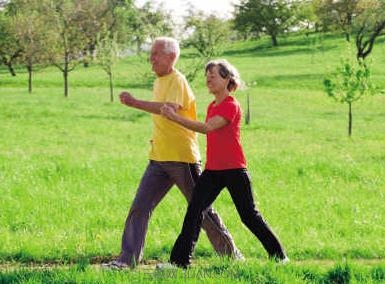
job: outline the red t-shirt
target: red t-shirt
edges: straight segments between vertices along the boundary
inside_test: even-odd
[[[240,141],[240,125],[242,116],[242,112],[238,101],[232,96],[227,96],[219,105],[215,106],[213,102],[209,104],[207,111],[206,122],[212,117],[217,115],[223,117],[229,122],[226,126],[210,132],[206,134],[207,139],[206,162],[205,168],[208,170],[222,170],[231,169],[246,168],[246,161]]]

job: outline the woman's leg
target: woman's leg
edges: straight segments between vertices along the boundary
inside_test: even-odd
[[[239,252],[231,235],[224,224],[218,213],[210,205],[203,213],[203,220],[201,226],[206,233],[209,240],[218,255],[238,258],[242,257],[242,254]],[[192,164],[171,162],[162,163],[166,169],[172,180],[173,180],[189,202],[191,201],[193,191],[201,173],[200,164]]]
[[[173,247],[170,258],[170,262],[182,267],[187,267],[191,262],[191,257],[196,243],[198,239],[203,217],[203,211],[209,207],[214,201],[223,187],[215,178],[212,172],[205,170],[199,178],[195,188],[194,187],[193,195],[185,216],[182,229]]]
[[[242,221],[249,229],[260,241],[268,253],[271,258],[284,259],[286,255],[282,246],[277,238],[255,206],[250,178],[246,169],[239,169],[235,170],[229,170],[226,175],[226,181],[230,194],[240,216]]]

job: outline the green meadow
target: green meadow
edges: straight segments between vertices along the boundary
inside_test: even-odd
[[[385,283],[385,95],[369,96],[353,104],[353,135],[347,136],[348,106],[329,99],[323,89],[322,80],[327,72],[334,70],[347,51],[343,37],[329,36],[315,38],[298,35],[280,39],[280,46],[272,49],[268,39],[228,44],[222,56],[235,65],[246,83],[257,82],[252,87],[239,90],[235,95],[246,111],[247,95],[250,99],[251,122],[242,126],[242,140],[254,189],[256,204],[287,250],[291,262],[284,266],[269,262],[266,253],[258,241],[242,224],[228,193],[225,189],[214,204],[246,259],[243,263],[217,257],[203,232],[196,247],[193,266],[190,270],[154,271],[155,263],[166,261],[182,223],[187,204],[178,189],[174,187],[153,213],[149,227],[142,265],[133,270],[115,271],[101,269],[99,264],[113,259],[120,252],[120,241],[125,219],[147,162],[147,152],[152,128],[150,115],[121,105],[118,99],[119,91],[126,90],[143,99],[151,99],[151,68],[144,56],[123,58],[114,68],[115,101],[110,103],[108,77],[99,66],[78,66],[69,76],[70,86],[68,98],[64,98],[62,74],[53,67],[41,68],[33,74],[33,94],[27,93],[27,73],[21,66],[17,67],[17,77],[11,77],[4,66],[0,67],[0,283],[144,283],[151,281],[158,283],[234,282],[239,283]],[[373,82],[385,90],[385,45],[383,40],[377,42],[371,55]],[[197,97],[199,119],[204,120],[207,105],[213,97],[205,89],[202,71],[191,84]],[[186,73],[195,56],[193,50],[183,50],[177,68]],[[205,138],[201,135],[199,139],[203,159],[205,155]]]

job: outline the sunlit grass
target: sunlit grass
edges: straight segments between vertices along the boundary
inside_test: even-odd
[[[355,262],[361,259],[384,260],[385,210],[383,204],[385,189],[385,97],[380,95],[367,98],[353,105],[353,136],[347,137],[347,107],[328,98],[322,90],[322,78],[328,67],[337,64],[344,49],[343,42],[336,39],[325,39],[325,52],[308,50],[302,39],[288,38],[280,48],[272,49],[265,42],[251,41],[231,46],[224,56],[238,68],[245,82],[256,81],[258,85],[248,90],[240,90],[236,95],[245,110],[247,91],[251,98],[251,124],[242,126],[242,139],[254,188],[256,202],[264,217],[278,235],[294,264],[276,274],[270,266],[262,267],[255,264],[266,259],[266,252],[252,234],[242,225],[228,193],[224,190],[214,204],[247,260],[245,266],[235,268],[242,276],[240,281],[271,279],[280,283],[300,283],[304,279],[324,279],[346,273],[353,279],[359,279],[360,275],[368,281],[384,280],[384,268],[375,266],[357,267]],[[60,268],[43,272],[18,271],[6,273],[4,277],[48,280],[68,279],[123,282],[139,275],[101,272],[87,263],[107,260],[118,254],[124,221],[147,161],[148,142],[152,128],[150,116],[109,101],[108,82],[103,71],[93,65],[86,69],[80,66],[70,74],[70,96],[66,99],[63,95],[61,75],[54,67],[43,69],[35,73],[33,94],[27,94],[26,73],[20,73],[13,79],[1,68],[0,77],[0,265],[12,262],[19,264],[38,263],[75,263],[75,268]],[[173,188],[155,211],[151,220],[144,255],[145,260],[167,261],[173,243],[180,229],[187,204],[177,188]],[[116,95],[123,89],[131,90],[136,96],[146,99],[151,98],[151,84],[139,80],[139,75],[148,76],[149,65],[142,59],[129,58],[116,65]],[[213,263],[210,269],[215,269],[217,258],[206,237],[202,234],[195,253],[198,268],[201,261]],[[193,83],[198,102],[198,117],[204,119],[207,105],[212,98],[205,89],[201,72]],[[377,84],[384,86],[384,70],[378,66],[385,63],[384,46],[376,46],[373,55],[373,74]],[[312,264],[314,260],[324,260],[343,264],[319,270]],[[205,139],[200,135],[201,152],[204,158]],[[342,260],[347,259],[352,261],[346,270]],[[296,262],[307,268],[295,268]],[[190,59],[181,57],[182,63]]]

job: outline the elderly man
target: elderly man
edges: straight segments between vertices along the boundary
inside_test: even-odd
[[[177,124],[160,115],[160,108],[166,103],[177,111],[181,115],[190,119],[196,119],[196,104],[194,95],[184,75],[174,68],[180,54],[179,45],[175,38],[161,37],[154,40],[151,50],[150,61],[153,71],[157,77],[154,83],[152,101],[139,100],[127,92],[121,92],[120,97],[121,103],[127,106],[142,110],[152,114],[153,124],[153,132],[150,144],[149,163],[144,173],[125,223],[121,246],[121,253],[117,259],[107,264],[107,266],[116,268],[133,267],[141,261],[148,224],[152,212],[174,184],[178,187],[189,202],[191,199],[194,186],[201,171],[200,156],[196,133]],[[218,254],[238,258],[243,258],[217,213],[211,207],[205,211],[202,227],[206,232],[211,243]]]

